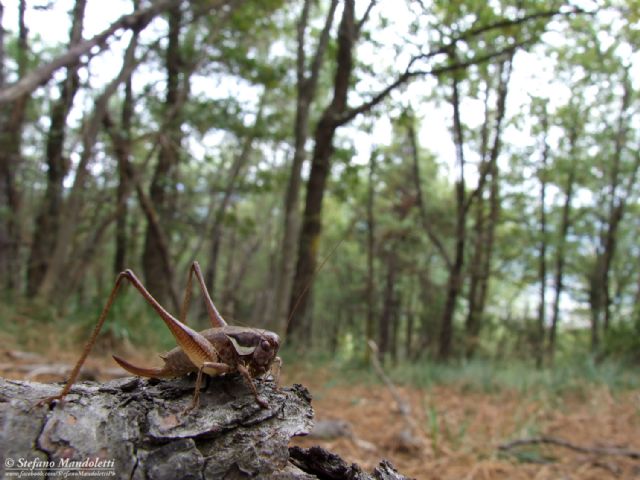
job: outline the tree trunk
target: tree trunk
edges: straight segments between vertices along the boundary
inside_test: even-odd
[[[385,357],[392,349],[392,339],[393,320],[396,301],[396,295],[395,288],[397,268],[397,255],[393,244],[386,255],[387,265],[385,288],[383,299],[383,303],[382,312],[379,318],[378,335],[378,350],[380,362],[384,362]]]
[[[456,152],[459,174],[456,184],[456,210],[455,245],[455,256],[449,272],[446,299],[440,326],[438,357],[442,360],[447,360],[451,354],[453,339],[453,320],[456,308],[457,299],[462,287],[462,273],[464,262],[464,255],[466,231],[465,179],[464,175],[465,165],[463,148],[464,142],[462,126],[460,118],[458,84],[459,80],[454,72],[452,103],[453,107],[454,129]]]
[[[114,257],[114,274],[117,275],[127,267],[127,249],[128,237],[127,233],[128,211],[126,201],[131,190],[130,181],[127,171],[127,164],[130,160],[131,152],[131,126],[134,113],[131,77],[125,83],[125,94],[121,117],[121,128],[122,136],[120,145],[123,151],[116,155],[118,167],[118,183],[116,195],[116,203],[118,206],[122,205],[122,210],[116,220],[115,256]]]
[[[25,95],[20,97],[10,105],[0,110],[0,213],[0,270],[0,276],[3,289],[20,291],[21,282],[21,236],[22,226],[20,220],[21,194],[16,180],[16,176],[22,162],[22,132],[26,108],[29,96]],[[18,77],[22,78],[26,71],[28,52],[27,36],[28,32],[25,21],[26,0],[21,0],[19,4],[18,21]],[[0,89],[5,86],[5,62],[4,29],[0,34]],[[2,21],[4,7],[0,3],[0,25]]]
[[[624,89],[614,142],[614,150],[611,165],[609,188],[609,210],[607,220],[601,237],[594,269],[591,273],[590,292],[592,327],[592,350],[596,351],[599,347],[600,327],[606,332],[609,326],[611,313],[610,273],[617,246],[618,229],[623,217],[626,206],[626,200],[630,195],[640,164],[640,155],[636,154],[635,161],[625,187],[626,191],[619,193],[621,186],[620,174],[622,159],[622,153],[627,141],[628,123],[628,110],[630,106],[632,90],[627,73],[624,83]]]
[[[498,157],[501,151],[503,122],[505,114],[508,88],[511,73],[512,57],[500,64],[499,69],[499,81],[497,89],[496,115],[492,147],[488,151],[489,137],[488,125],[489,119],[487,104],[490,91],[489,82],[487,82],[487,95],[485,99],[485,122],[482,133],[481,156],[486,159],[481,167],[482,173],[476,194],[476,212],[474,252],[471,268],[469,295],[469,308],[465,326],[467,339],[466,344],[466,354],[468,358],[472,357],[478,344],[488,289],[495,233],[499,214],[499,178]],[[483,194],[487,174],[490,178],[488,212],[486,212],[486,204]]]
[[[555,354],[557,330],[559,319],[559,310],[560,300],[564,286],[565,247],[567,237],[571,223],[571,206],[576,173],[577,161],[576,143],[577,141],[577,125],[572,125],[569,135],[569,155],[571,164],[567,179],[565,201],[563,206],[560,230],[556,252],[555,260],[554,283],[554,295],[552,307],[552,315],[549,333],[548,354],[550,362],[553,363]]]
[[[375,302],[375,285],[374,280],[375,276],[374,263],[375,236],[374,199],[375,192],[374,179],[377,152],[372,151],[370,159],[368,184],[367,207],[367,275],[366,284],[367,306],[367,314],[365,328],[365,342],[373,340],[374,334]],[[368,364],[370,360],[371,349],[365,346],[365,362]]]
[[[39,212],[36,217],[34,233],[27,269],[27,295],[33,297],[39,292],[51,260],[51,254],[55,248],[63,205],[63,181],[68,171],[68,161],[64,155],[64,147],[66,131],[66,121],[79,85],[78,71],[81,64],[77,61],[67,68],[67,75],[60,85],[60,94],[58,99],[51,105],[50,124],[46,147],[47,179],[45,194]],[[69,46],[70,49],[81,41],[85,9],[87,0],[77,0],[74,7]]]
[[[328,42],[338,0],[332,0],[315,53],[307,75],[306,70],[305,38],[311,1],[305,0],[302,13],[298,25],[297,75],[297,95],[296,114],[294,126],[294,152],[284,205],[284,223],[280,262],[276,273],[277,285],[275,297],[273,318],[278,330],[286,330],[288,300],[290,299],[296,257],[299,226],[299,194],[302,181],[301,176],[302,167],[306,154],[305,147],[308,137],[310,107],[316,95],[319,74]]]
[[[311,331],[311,319],[307,311],[311,294],[310,286],[315,272],[321,229],[322,204],[329,172],[335,132],[339,125],[338,116],[346,111],[347,94],[353,65],[352,51],[355,40],[354,0],[346,0],[338,35],[337,65],[334,82],[334,93],[332,101],[323,113],[316,128],[311,170],[308,182],[302,228],[299,242],[297,266],[293,284],[289,311],[290,321],[287,327],[287,335],[295,338],[301,332],[297,340],[307,345],[310,340],[301,327],[305,326],[306,333]]]
[[[540,184],[540,231],[538,267],[538,277],[540,298],[538,307],[535,352],[534,354],[537,368],[541,368],[544,360],[544,341],[546,309],[546,278],[547,274],[546,263],[547,234],[546,205],[547,170],[549,149],[547,140],[548,126],[548,121],[546,111],[545,111],[542,118],[543,138],[542,162],[539,170]]]
[[[169,10],[169,26],[168,41],[165,57],[167,76],[167,89],[164,110],[169,122],[163,127],[166,133],[160,137],[160,146],[157,163],[150,186],[149,198],[158,215],[160,224],[164,224],[171,220],[173,210],[172,205],[176,171],[179,161],[182,134],[181,130],[182,116],[179,111],[182,104],[180,96],[188,93],[179,91],[182,68],[180,49],[180,35],[182,16],[181,7],[179,3]],[[145,241],[142,262],[146,285],[151,294],[162,304],[172,297],[171,288],[174,279],[167,276],[173,267],[165,264],[168,258],[163,255],[161,242],[153,225],[148,224],[145,235]],[[170,249],[170,243],[165,247]],[[178,310],[180,305],[174,305]]]

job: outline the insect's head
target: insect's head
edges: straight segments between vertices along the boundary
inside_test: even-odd
[[[280,337],[275,333],[267,330],[257,329],[247,329],[240,332],[226,334],[236,352],[239,356],[244,357],[250,367],[257,373],[262,373],[268,370],[276,357],[280,346]]]
[[[253,355],[253,361],[258,365],[267,367],[271,365],[277,354],[280,344],[280,338],[276,333],[269,331],[262,331],[260,334],[260,340]]]

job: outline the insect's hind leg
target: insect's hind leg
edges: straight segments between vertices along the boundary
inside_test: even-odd
[[[191,265],[189,272],[188,279],[181,308],[179,319],[183,324],[186,324],[186,316],[190,303],[192,292],[192,280],[194,274],[199,284],[210,321],[213,327],[222,327],[228,325],[216,308],[211,298],[207,289],[201,269],[198,262],[194,261]]]
[[[59,394],[51,397],[46,398],[37,403],[38,405],[49,404],[54,401],[63,399],[69,392],[71,388],[76,381],[81,368],[94,345],[110,310],[123,281],[128,280],[163,319],[168,325],[173,318],[147,290],[144,286],[131,270],[127,269],[119,274],[117,278],[114,286],[102,311],[91,335],[85,346],[81,355],[74,367],[65,385]]]
[[[66,384],[58,395],[46,398],[38,402],[38,405],[49,404],[55,400],[60,400],[66,396],[77,379],[81,368],[95,343],[112,305],[124,279],[130,279],[127,273],[130,271],[126,271],[119,274],[117,278],[114,286],[102,311],[91,335],[88,341],[85,345],[82,353],[71,372]]]

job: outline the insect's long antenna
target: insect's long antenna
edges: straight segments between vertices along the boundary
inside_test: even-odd
[[[305,295],[310,288],[313,284],[317,275],[322,269],[327,262],[333,255],[340,245],[344,242],[351,230],[351,228],[349,228],[346,235],[343,236],[333,247],[328,254],[324,257],[320,263],[315,269],[310,279],[297,299],[290,313],[285,326],[284,332],[286,332],[289,324],[292,318]]]

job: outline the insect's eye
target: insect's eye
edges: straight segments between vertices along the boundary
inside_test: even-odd
[[[271,348],[271,346],[268,341],[264,340],[262,340],[260,344],[261,349],[266,350],[270,350]]]

